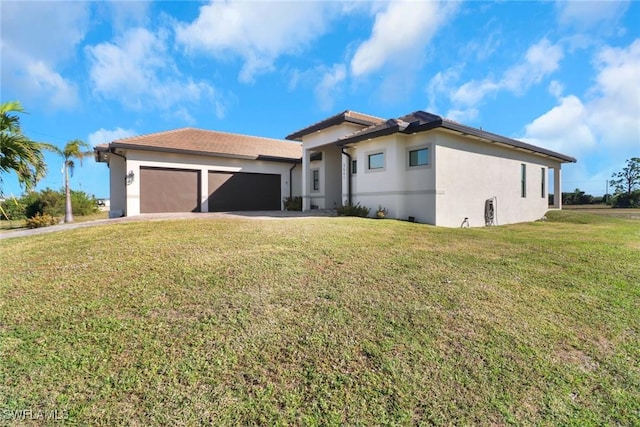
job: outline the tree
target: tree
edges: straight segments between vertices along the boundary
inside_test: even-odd
[[[65,213],[64,222],[66,223],[73,222],[73,216],[71,198],[71,194],[69,184],[69,177],[73,175],[73,171],[75,167],[74,159],[78,159],[82,165],[82,159],[93,155],[93,152],[89,150],[83,151],[83,149],[88,149],[91,147],[86,142],[77,139],[68,142],[63,149],[54,146],[50,147],[64,159],[63,168],[64,166],[65,188]]]
[[[640,202],[640,158],[634,157],[627,160],[627,164],[622,171],[613,174],[610,183],[615,189],[615,195],[613,203],[615,207],[630,207],[638,205]]]
[[[42,151],[46,144],[39,143],[31,140],[22,133],[20,125],[20,118],[16,115],[10,113],[22,113],[24,111],[21,105],[18,101],[11,101],[0,104],[0,173],[5,173],[16,172],[19,183],[29,192],[46,173],[46,166]]]
[[[615,189],[618,194],[622,193],[625,194],[630,195],[635,188],[636,187],[640,187],[640,158],[636,157],[627,160],[627,166],[620,172],[614,173],[611,178],[617,178],[611,180],[610,183]]]

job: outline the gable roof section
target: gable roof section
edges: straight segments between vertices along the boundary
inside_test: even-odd
[[[495,143],[557,159],[563,162],[576,163],[576,158],[520,141],[461,124],[424,111],[417,111],[395,119],[390,119],[384,122],[373,125],[338,139],[336,143],[340,147],[366,140],[396,133],[411,134],[427,131],[438,128],[444,129],[458,133],[464,136],[474,137],[490,143]]]
[[[193,128],[182,128],[173,130],[120,139],[110,143],[108,147],[117,148],[169,152],[176,152],[201,155],[283,161],[298,162],[302,156],[302,146],[298,143],[281,140]],[[97,152],[101,149],[97,147]]]
[[[350,123],[367,126],[375,125],[384,122],[384,119],[377,117],[349,110],[346,110],[341,113],[335,115],[304,128],[285,137],[288,140],[295,140],[300,141],[302,137],[321,130],[344,123]]]

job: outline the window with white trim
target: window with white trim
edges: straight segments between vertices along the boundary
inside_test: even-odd
[[[369,154],[368,157],[368,169],[371,170],[384,169],[384,152],[379,152],[377,153]]]
[[[429,155],[428,148],[422,148],[418,149],[409,151],[409,167],[426,166],[429,164]]]

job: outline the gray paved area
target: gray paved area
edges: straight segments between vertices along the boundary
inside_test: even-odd
[[[63,231],[72,229],[97,226],[120,223],[140,221],[155,221],[181,219],[205,219],[228,218],[262,220],[276,220],[289,219],[289,220],[314,217],[328,217],[337,216],[334,210],[314,210],[306,212],[284,211],[258,211],[236,212],[196,213],[174,213],[144,214],[137,216],[108,219],[58,225],[33,229],[26,229],[8,230],[0,232],[0,239],[14,238]]]

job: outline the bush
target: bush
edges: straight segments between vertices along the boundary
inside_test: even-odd
[[[357,203],[356,205],[350,204],[342,205],[337,208],[337,214],[340,216],[348,216],[365,217],[369,216],[370,209]]]
[[[611,203],[614,208],[621,208],[640,207],[640,190],[636,190],[629,193],[623,193],[613,196]]]
[[[293,197],[288,197],[283,200],[284,202],[284,206],[285,210],[290,211],[302,211],[302,197],[300,196],[297,196]]]
[[[29,228],[37,228],[49,226],[58,224],[61,220],[48,214],[36,214],[35,216],[26,220],[26,226]]]
[[[13,199],[8,199],[1,203],[0,204],[2,211],[0,211],[0,220],[21,220],[26,218],[25,211],[25,206],[20,199],[11,198]]]
[[[71,190],[71,197],[73,212],[74,215],[85,216],[93,214],[99,211],[97,200],[94,196],[81,191],[75,191]],[[62,213],[64,215],[64,207]]]
[[[47,214],[53,217],[62,217],[65,213],[65,195],[63,191],[56,191],[48,188],[39,192],[35,192],[25,195],[21,200],[25,207],[25,217],[31,218],[38,214],[43,215]],[[85,192],[71,190],[71,197],[72,207],[74,215],[83,216],[92,214],[98,211],[96,200],[94,196],[87,195]]]

